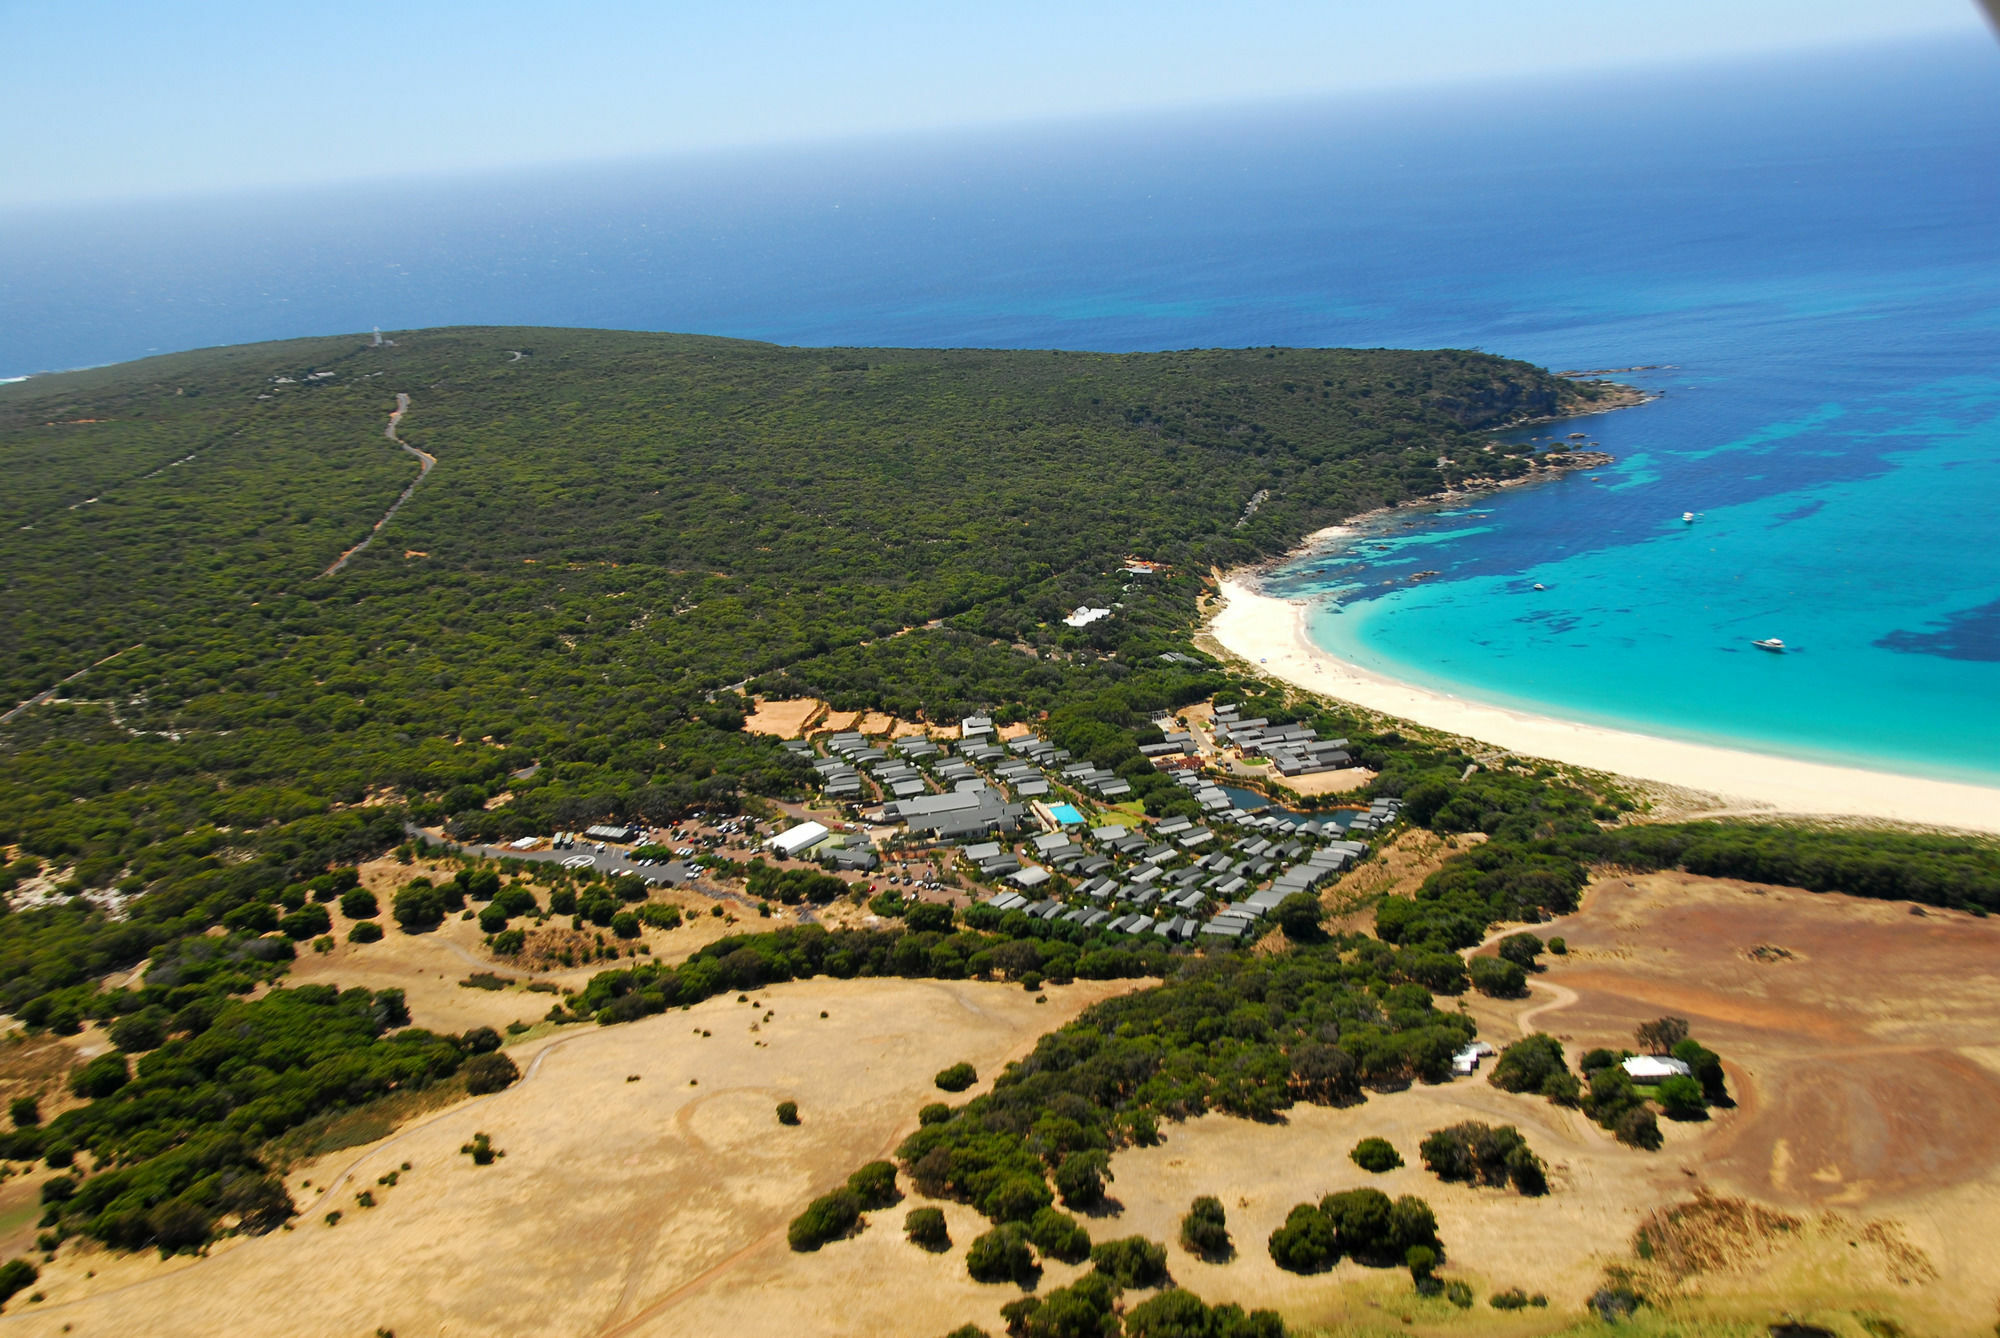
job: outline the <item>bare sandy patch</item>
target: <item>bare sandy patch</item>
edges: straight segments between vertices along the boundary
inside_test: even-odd
[[[1283,786],[1304,798],[1345,793],[1364,788],[1375,779],[1377,773],[1362,767],[1356,767],[1290,777],[1271,776],[1271,783]]]
[[[757,700],[755,711],[744,719],[744,731],[790,739],[803,737],[806,727],[826,704],[816,699]]]
[[[873,1215],[867,1234],[809,1257],[790,1254],[783,1227],[807,1200],[894,1146],[935,1091],[933,1073],[963,1059],[990,1076],[1041,1033],[1131,983],[1085,983],[1050,991],[1046,1005],[1017,987],[966,982],[813,980],[756,991],[747,1005],[730,995],[624,1027],[574,1029],[541,1049],[522,1084],[449,1110],[368,1149],[338,1154],[299,1175],[335,1189],[288,1230],[234,1245],[202,1261],[163,1266],[143,1255],[120,1266],[102,1251],[70,1248],[38,1283],[48,1300],[8,1322],[24,1333],[349,1335],[373,1332],[577,1335],[639,1327],[661,1333],[903,1332],[916,1298],[842,1275],[840,1291],[809,1287],[805,1312],[751,1282],[765,1265],[845,1268],[855,1245],[899,1240],[903,1206]],[[458,1151],[479,1130],[507,1155],[482,1168]],[[799,1102],[802,1125],[780,1127],[772,1111],[781,1099]],[[731,1316],[719,1327],[692,1317],[709,1312]],[[366,1190],[378,1206],[361,1207],[354,1196]]]

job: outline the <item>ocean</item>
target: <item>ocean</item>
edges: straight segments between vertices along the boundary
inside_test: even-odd
[[[379,182],[333,190],[0,214],[0,378],[229,342],[445,324],[541,324],[691,331],[795,343],[1144,349],[1272,344],[1477,347],[1562,369],[1646,368],[1616,377],[1659,393],[1653,404],[1572,423],[1618,459],[1609,467],[1386,525],[1360,544],[1290,564],[1271,579],[1275,591],[1321,598],[1313,635],[1342,658],[1461,695],[1648,732],[1961,779],[2000,781],[2000,49],[1969,39],[1670,69],[469,178]],[[1793,649],[1774,656],[1749,644],[1775,635]]]

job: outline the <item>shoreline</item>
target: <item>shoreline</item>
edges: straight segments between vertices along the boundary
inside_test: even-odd
[[[1256,567],[1218,574],[1219,605],[1203,628],[1222,647],[1261,674],[1313,693],[1531,757],[1707,794],[1763,815],[1860,818],[2000,834],[2000,788],[1791,758],[1775,754],[1672,739],[1529,713],[1460,697],[1391,678],[1340,659],[1312,643],[1306,629],[1309,601],[1280,599],[1256,585]],[[1355,521],[1316,532],[1291,558],[1322,541],[1352,531]]]

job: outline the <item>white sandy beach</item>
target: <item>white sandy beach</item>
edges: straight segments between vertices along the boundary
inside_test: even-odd
[[[1263,594],[1249,573],[1238,572],[1221,581],[1222,606],[1209,624],[1216,641],[1263,673],[1303,689],[1528,756],[1709,793],[1735,804],[1789,814],[1875,818],[2000,833],[2000,789],[1827,764],[1644,735],[1535,715],[1468,700],[1390,679],[1333,657],[1309,641],[1305,627],[1308,605]]]

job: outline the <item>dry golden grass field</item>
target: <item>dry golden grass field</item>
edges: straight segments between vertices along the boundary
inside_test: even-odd
[[[1299,1107],[1270,1125],[1214,1116],[1167,1127],[1163,1144],[1114,1157],[1114,1210],[1086,1222],[1096,1238],[1139,1234],[1168,1243],[1173,1276],[1208,1299],[1279,1308],[1299,1332],[1525,1335],[1601,1327],[1582,1307],[1610,1270],[1623,1270],[1654,1302],[1626,1332],[1755,1333],[1787,1317],[1851,1338],[1993,1333],[2000,1269],[2000,924],[1949,913],[1678,875],[1598,879],[1578,913],[1538,930],[1569,941],[1525,1001],[1466,998],[1486,1038],[1503,1045],[1527,1026],[1557,1034],[1570,1051],[1629,1044],[1635,1023],[1674,1012],[1725,1057],[1737,1105],[1700,1124],[1666,1124],[1667,1146],[1653,1154],[1623,1147],[1579,1114],[1473,1080],[1378,1094],[1351,1108]],[[968,1321],[1001,1333],[1000,1307],[1020,1291],[970,1281],[964,1249],[986,1225],[966,1207],[944,1203],[954,1247],[930,1256],[902,1239],[904,1204],[873,1214],[861,1235],[804,1255],[787,1249],[783,1226],[810,1198],[901,1139],[943,1065],[969,1058],[988,1079],[1038,1035],[1127,984],[1076,984],[1035,997],[1000,984],[824,980],[790,984],[621,1027],[536,1032],[512,1049],[530,1076],[508,1092],[415,1118],[391,1138],[295,1168],[288,1181],[304,1211],[292,1229],[175,1261],[67,1248],[38,1284],[46,1300],[15,1299],[0,1329],[35,1334],[413,1334],[890,1335],[935,1338]],[[1264,1241],[1294,1203],[1364,1183],[1430,1200],[1447,1247],[1446,1273],[1473,1286],[1471,1310],[1413,1296],[1406,1272],[1342,1265],[1310,1278],[1277,1270]],[[1442,1184],[1421,1168],[1415,1148],[1429,1130],[1466,1119],[1517,1125],[1549,1164],[1552,1193],[1541,1199]],[[1222,1264],[1190,1257],[1176,1242],[1178,1218],[1199,1193],[1223,1200],[1238,1254]],[[547,996],[462,989],[448,980],[411,1004],[499,1024]],[[429,934],[380,957],[327,963],[328,979],[376,970],[382,984],[416,980],[450,951]],[[1346,1152],[1369,1135],[1390,1138],[1409,1164],[1380,1177],[1356,1169]],[[1501,1313],[1486,1298],[1508,1286],[1547,1295],[1548,1308]],[[1444,852],[1407,844],[1388,880],[1399,885]],[[458,1149],[479,1130],[507,1155],[482,1169]],[[32,1185],[0,1186],[0,1225],[22,1212]],[[799,1102],[803,1125],[781,1128],[772,1111],[784,1098]],[[1050,1263],[1040,1287],[1061,1286],[1080,1270]]]

